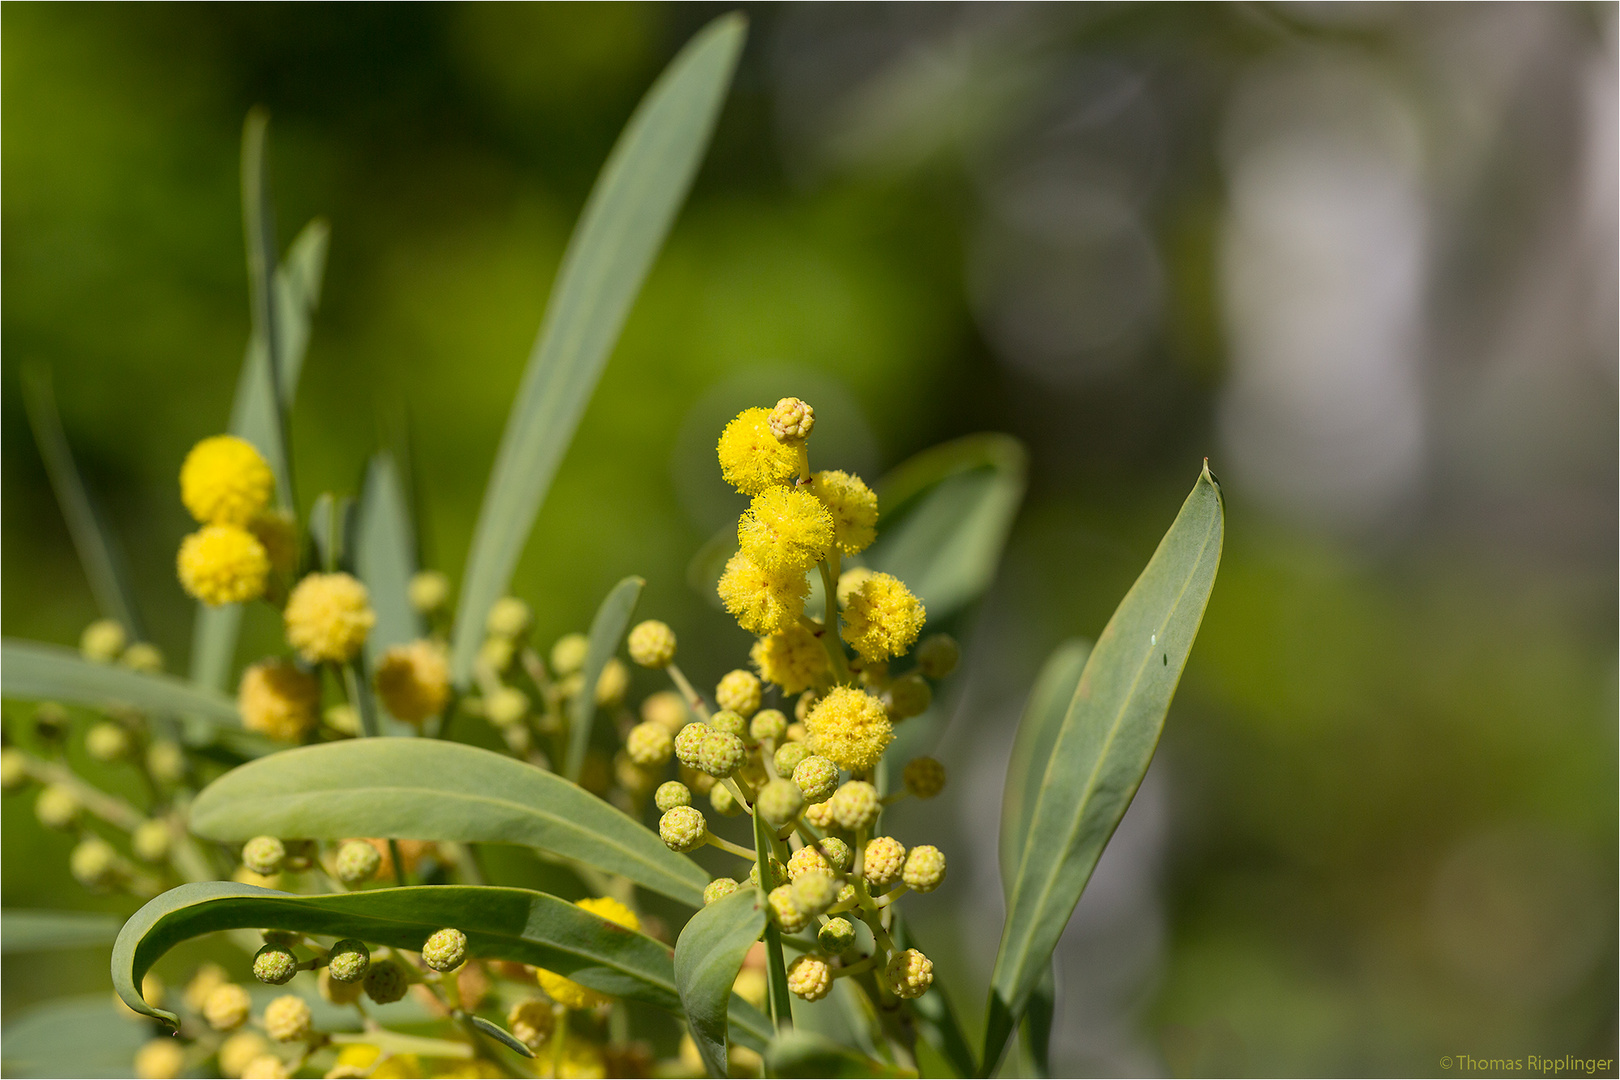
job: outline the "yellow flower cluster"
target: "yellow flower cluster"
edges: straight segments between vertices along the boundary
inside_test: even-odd
[[[894,736],[892,723],[880,700],[860,689],[838,685],[817,702],[804,719],[812,752],[832,761],[841,768],[856,773],[867,772],[874,768]]]
[[[288,571],[295,549],[286,543],[290,518],[269,508],[275,482],[272,471],[257,450],[249,442],[228,434],[204,439],[192,448],[182,465],[180,476],[182,502],[203,528],[185,538],[178,553],[177,570],[182,587],[191,595],[209,605],[245,602],[263,595],[272,570]]]
[[[418,640],[408,644],[389,648],[378,664],[374,679],[379,698],[390,714],[404,722],[418,724],[441,712],[449,699],[450,675],[446,650],[440,642],[429,640]]]
[[[375,622],[366,587],[347,573],[314,573],[307,576],[292,590],[283,613],[287,640],[310,663],[346,663],[357,655]]]
[[[924,606],[897,577],[884,573],[874,573],[845,598],[843,638],[868,662],[878,662],[906,653],[917,638],[926,617]]]
[[[299,741],[315,727],[320,699],[319,684],[313,676],[285,660],[271,659],[250,665],[244,672],[238,689],[238,708],[245,728],[282,741]]]

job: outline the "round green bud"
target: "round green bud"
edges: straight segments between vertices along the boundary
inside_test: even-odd
[[[155,645],[145,642],[137,642],[130,645],[124,652],[119,661],[123,666],[132,670],[145,673],[160,673],[164,667],[164,655]]]
[[[902,875],[902,882],[914,891],[921,893],[931,892],[943,882],[946,874],[946,858],[939,849],[931,845],[920,845],[910,850],[905,859]]]
[[[421,614],[431,614],[443,608],[449,597],[450,587],[448,579],[442,572],[431,570],[423,570],[413,575],[408,584],[408,598],[412,607]]]
[[[777,440],[786,443],[798,443],[808,438],[812,432],[815,420],[813,408],[801,399],[794,397],[785,397],[780,399],[768,415],[767,424]]]
[[[741,738],[734,734],[711,730],[704,738],[699,748],[697,766],[699,770],[718,779],[732,775],[742,764],[747,755],[746,747]]]
[[[770,890],[768,897],[769,914],[772,921],[786,933],[796,933],[808,926],[814,917],[799,908],[794,901],[792,894],[792,887],[788,885],[780,885]]]
[[[876,788],[868,782],[852,780],[839,787],[829,801],[831,814],[840,827],[850,831],[856,831],[871,828],[875,823],[881,810],[881,805]]]
[[[171,847],[173,834],[169,824],[165,821],[153,819],[141,822],[131,833],[131,847],[135,856],[145,862],[152,863],[160,862],[167,858]]]
[[[72,829],[82,814],[82,805],[72,789],[64,785],[51,784],[44,787],[35,801],[35,812],[39,821],[48,828],[65,831]]]
[[[791,885],[794,903],[797,908],[813,916],[822,914],[835,903],[840,890],[840,885],[831,875],[818,871],[800,875]]]
[[[511,639],[521,638],[528,630],[532,619],[532,614],[528,604],[517,598],[508,596],[498,599],[490,608],[486,620],[486,631],[490,636]]]
[[[353,706],[345,703],[332,705],[323,711],[323,720],[328,726],[339,733],[358,737],[362,730],[358,710]]]
[[[749,725],[742,715],[734,711],[722,709],[713,714],[708,722],[710,728],[716,731],[742,737],[749,731]]]
[[[793,781],[778,779],[768,782],[760,792],[756,801],[756,811],[762,815],[765,821],[778,829],[797,819],[805,806],[805,795]]]
[[[211,1028],[222,1031],[235,1029],[245,1023],[251,1014],[252,1004],[250,997],[242,987],[234,983],[222,983],[208,992],[201,1011]]]
[[[933,963],[917,949],[907,949],[893,955],[884,969],[884,980],[891,991],[899,998],[914,999],[926,992],[933,980]]]
[[[804,1000],[814,1002],[826,997],[832,986],[832,974],[825,958],[811,954],[803,954],[794,960],[787,970],[787,985],[790,992]]]
[[[837,766],[829,759],[816,755],[812,755],[802,760],[792,773],[792,779],[802,792],[805,799],[812,804],[822,802],[832,797],[839,785],[839,774]]]
[[[328,958],[328,969],[331,979],[340,983],[354,983],[364,978],[370,966],[370,955],[368,947],[360,940],[351,938],[338,941],[331,948]]]
[[[864,849],[863,862],[863,876],[873,890],[886,890],[900,881],[906,857],[906,848],[892,837],[880,836],[869,841]]]
[[[187,765],[183,750],[178,743],[168,740],[157,740],[149,745],[146,754],[146,766],[153,778],[161,784],[176,784],[185,778]]]
[[[762,685],[758,677],[748,670],[738,669],[730,672],[721,679],[716,689],[716,701],[722,710],[729,710],[745,718],[753,715],[760,707],[762,700]]]
[[[528,698],[521,690],[507,686],[502,686],[484,699],[484,709],[486,717],[492,725],[501,728],[507,727],[520,723],[529,712],[530,703]]]
[[[712,904],[736,892],[741,887],[739,883],[730,877],[723,877],[712,880],[705,888],[703,896],[705,905]]]
[[[119,858],[116,851],[106,841],[93,837],[84,840],[75,847],[70,855],[69,866],[73,877],[88,888],[98,889],[111,885],[118,876]]]
[[[516,656],[517,646],[513,639],[501,637],[489,637],[484,640],[480,646],[477,657],[477,664],[481,668],[497,675],[507,672]]]
[[[743,813],[743,809],[729,788],[722,784],[714,784],[709,793],[709,798],[712,808],[723,816],[732,817]]]
[[[644,722],[632,727],[626,738],[625,747],[628,758],[637,765],[646,768],[661,766],[669,760],[673,751],[673,737],[666,727],[656,723]]]
[[[0,750],[0,791],[13,792],[25,786],[29,779],[26,755],[21,751],[10,747]]]
[[[854,926],[848,919],[841,917],[834,917],[821,927],[818,933],[818,945],[828,953],[836,955],[843,953],[855,945],[857,937]]]
[[[71,725],[71,719],[66,709],[58,703],[50,701],[40,702],[36,708],[33,717],[35,729],[41,739],[47,742],[57,742],[65,737]]]
[[[550,663],[555,674],[561,678],[582,671],[589,649],[589,642],[585,635],[580,633],[570,633],[557,640],[552,647],[550,654]]]
[[[835,874],[843,874],[849,870],[853,860],[853,852],[847,843],[841,839],[831,836],[827,836],[822,839],[817,846],[830,863]]]
[[[80,651],[85,658],[95,663],[112,663],[125,648],[126,634],[122,625],[115,620],[101,619],[89,624],[81,634]]]
[[[465,933],[453,928],[444,928],[431,935],[422,946],[421,953],[424,962],[432,969],[442,972],[454,971],[467,959],[468,942]]]
[[[254,976],[262,982],[274,985],[283,985],[291,980],[299,969],[299,962],[295,954],[285,944],[273,943],[262,946],[253,958],[252,968]]]
[[[678,781],[672,780],[661,783],[654,795],[654,802],[661,814],[666,812],[678,806],[690,806],[692,801],[692,793],[686,785]]]
[[[647,620],[634,627],[627,638],[627,648],[632,661],[640,666],[655,669],[665,668],[674,660],[677,644],[676,635],[668,625],[658,620]]]
[[[944,766],[936,759],[927,756],[914,759],[905,766],[902,773],[902,782],[908,792],[920,799],[929,799],[938,795],[946,784],[946,772]]]
[[[130,749],[130,741],[128,733],[119,725],[107,721],[94,725],[85,735],[85,750],[92,759],[102,762],[111,762],[121,759],[127,755]]]
[[[676,735],[673,744],[675,756],[685,766],[696,770],[703,741],[712,730],[703,722],[693,722],[682,727]]]
[[[267,876],[279,873],[285,864],[287,854],[286,847],[280,839],[272,836],[260,836],[252,839],[244,845],[241,855],[242,864],[253,873]]]
[[[927,711],[932,702],[932,690],[927,681],[915,673],[911,673],[894,680],[889,686],[885,694],[886,708],[891,717],[898,720],[920,715]]]
[[[347,885],[356,885],[372,879],[376,874],[381,864],[381,854],[373,845],[361,840],[349,840],[340,847],[335,859],[335,872],[340,881]]]
[[[774,757],[774,765],[779,776],[791,777],[799,764],[812,755],[809,747],[804,742],[789,742],[779,747],[776,751]]]
[[[135,1055],[133,1074],[143,1080],[172,1080],[181,1076],[185,1063],[185,1046],[178,1039],[171,1037],[159,1037],[150,1040],[142,1045]]]
[[[925,677],[936,680],[944,678],[951,674],[959,663],[960,651],[957,641],[948,634],[938,633],[924,638],[917,646],[914,655],[918,669]]]
[[[388,1004],[402,999],[408,991],[409,983],[407,978],[394,961],[387,960],[369,965],[362,982],[365,994],[378,1004]]]
[[[825,832],[837,826],[832,814],[832,803],[830,799],[820,803],[811,803],[806,806],[803,817],[805,822]]]
[[[272,1039],[281,1042],[303,1041],[309,1038],[312,1030],[312,1012],[308,1004],[300,997],[291,994],[275,998],[266,1008],[263,1016],[265,1031]]]
[[[775,888],[786,884],[790,881],[787,866],[773,856],[769,860],[771,878],[770,887]],[[760,883],[758,863],[756,862],[751,867],[748,880],[751,885],[758,886]]]
[[[704,845],[708,835],[708,827],[703,814],[692,806],[679,806],[666,811],[659,820],[659,836],[667,846],[677,852],[690,852]]]
[[[756,743],[771,740],[779,743],[785,738],[788,722],[784,714],[777,709],[766,709],[758,712],[751,718],[749,726],[749,737]]]

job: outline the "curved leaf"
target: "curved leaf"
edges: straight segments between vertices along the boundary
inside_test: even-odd
[[[0,952],[11,953],[97,946],[112,944],[118,932],[119,920],[115,915],[92,912],[51,910],[5,909],[0,915]]]
[[[623,640],[631,617],[645,583],[641,577],[631,576],[623,579],[612,589],[599,607],[590,629],[586,659],[582,672],[582,689],[572,700],[567,758],[564,775],[577,783],[585,759],[596,709],[595,688],[603,670]]]
[[[832,1078],[894,1078],[917,1077],[916,1071],[905,1070],[877,1061],[812,1032],[794,1029],[784,1033],[772,1041],[765,1051],[766,1075],[782,1077]]]
[[[28,699],[46,699],[97,707],[121,704],[154,712],[165,712],[202,718],[216,723],[240,726],[235,702],[219,693],[169,675],[137,672],[120,666],[91,663],[72,651],[60,647],[12,639],[0,642],[0,680],[5,696]]]
[[[927,450],[897,467],[879,486],[880,536],[866,555],[868,565],[901,578],[924,601],[930,621],[941,620],[977,598],[991,583],[1026,486],[1027,455],[1021,443],[1008,435],[974,435]]]
[[[242,842],[257,835],[334,840],[355,835],[476,843],[505,843],[531,846],[620,875],[650,890],[698,908],[708,877],[693,861],[666,848],[656,835],[614,807],[555,775],[515,759],[468,745],[434,740],[384,738],[342,741],[284,751],[241,766],[212,783],[200,793],[190,808],[190,826],[197,835],[224,842]]]
[[[1047,762],[1091,649],[1090,641],[1078,638],[1063,642],[1048,658],[1037,677],[1016,732],[1003,791],[999,849],[1004,896],[1011,893],[1013,878],[1022,856],[1023,844]]]
[[[674,958],[675,979],[690,1031],[711,1077],[728,1076],[727,1054],[728,1006],[734,1007],[732,988],[749,949],[759,938],[767,919],[758,888],[746,888],[702,909],[686,924],[677,941]]]
[[[604,166],[568,246],[491,473],[466,566],[455,623],[452,670],[457,683],[466,682],[483,636],[486,614],[508,584],[549,487],[626,318],[702,159],[744,41],[746,20],[734,12],[715,19],[683,48],[637,107]]]
[[[1108,622],[1091,653],[1049,755],[1007,904],[1008,912],[992,979],[983,1069],[993,1073],[1030,993],[1049,968],[1051,955],[1104,848],[1127,809],[1151,761],[1172,698],[1196,636],[1216,576],[1225,532],[1221,492],[1206,463],[1200,478],[1149,563]]]
[[[128,920],[114,945],[111,970],[114,987],[122,1000],[137,1012],[174,1024],[176,1016],[147,1004],[139,993],[142,978],[157,960],[177,944],[209,932],[239,928],[273,928],[334,937],[355,937],[373,944],[415,951],[438,929],[452,925],[467,935],[470,956],[520,962],[553,970],[605,994],[645,1003],[678,1015],[681,1003],[674,984],[672,950],[663,944],[548,894],[493,886],[419,886],[317,896],[296,895],[227,881],[182,885],[150,901]],[[771,1034],[761,1018],[740,1012],[734,1018],[753,1044],[760,1045]]]

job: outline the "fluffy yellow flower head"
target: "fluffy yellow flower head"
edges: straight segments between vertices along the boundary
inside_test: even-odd
[[[758,641],[750,650],[750,658],[762,678],[779,686],[785,694],[798,694],[826,676],[829,668],[828,654],[822,644],[811,631],[796,622],[782,630]]]
[[[877,495],[858,477],[842,471],[825,470],[815,474],[809,489],[828,509],[833,519],[836,545],[843,554],[856,554],[870,545],[875,538],[878,515]]]
[[[270,659],[248,666],[239,684],[238,707],[245,728],[278,740],[299,741],[316,725],[320,693],[318,682],[313,676],[300,670],[289,661]]]
[[[205,525],[182,541],[178,554],[177,565],[179,580],[187,593],[209,605],[245,602],[263,595],[271,565],[263,544],[244,528],[230,524]]]
[[[227,434],[204,439],[194,446],[183,462],[180,475],[182,501],[195,518],[201,523],[246,525],[268,506],[274,487],[274,475],[255,447],[242,439]]]
[[[818,498],[806,492],[787,487],[776,487],[755,496],[749,509],[739,520],[738,537],[742,551],[757,564],[768,570],[802,572],[807,571],[827,555],[834,542],[834,524],[831,514]]]
[[[611,998],[555,973],[542,968],[537,970],[537,978],[540,986],[552,1000],[570,1009],[582,1010],[608,1003]],[[598,897],[576,901],[577,906],[604,919],[637,932],[641,929],[640,921],[634,912],[618,900],[608,897]]]
[[[410,643],[389,648],[378,664],[374,679],[378,694],[388,712],[403,721],[417,725],[442,711],[449,697],[449,669],[444,647],[435,641],[419,640]]]
[[[865,772],[874,768],[894,736],[891,722],[881,702],[862,690],[840,686],[835,687],[812,708],[805,721],[812,750],[850,772]]]
[[[915,641],[926,619],[926,612],[922,603],[897,577],[883,573],[875,573],[849,594],[844,611],[843,637],[867,662],[876,662],[904,654]]]
[[[751,408],[742,412],[726,426],[720,437],[717,450],[723,478],[743,494],[753,496],[773,487],[790,482],[799,472],[799,455],[797,447],[779,441],[769,425],[770,409]]]
[[[314,573],[307,576],[292,590],[283,613],[287,639],[309,663],[329,662],[342,663],[354,658],[376,621],[365,586],[347,573]]]
[[[770,634],[794,624],[803,611],[810,586],[803,572],[769,571],[761,567],[745,554],[740,551],[730,559],[718,583],[718,592],[726,608],[744,629],[758,635]]]

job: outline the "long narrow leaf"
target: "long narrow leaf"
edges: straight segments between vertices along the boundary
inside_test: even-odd
[[[115,940],[119,927],[118,917],[104,913],[49,910],[7,909],[0,913],[0,952],[15,953],[110,945]]]
[[[703,157],[743,42],[746,20],[731,13],[714,20],[681,51],[643,99],[608,158],[571,239],[496,456],[464,573],[455,625],[452,670],[458,684],[469,678],[489,609],[506,588],[554,476],[626,318]]]
[[[1128,807],[1152,759],[1170,703],[1186,663],[1216,578],[1224,532],[1224,512],[1219,487],[1207,466],[1147,566],[1115,612],[1093,648],[1049,757],[1008,902],[1008,912],[993,974],[982,1070],[992,1074],[1036,983],[1049,968],[1050,957],[1103,850]]]
[[[7,638],[0,646],[0,679],[5,697],[52,700],[97,707],[121,704],[145,710],[188,716],[235,727],[240,725],[235,703],[222,694],[172,676],[138,672],[120,667],[88,662],[74,652],[59,647]]]
[[[733,1005],[733,986],[748,951],[759,938],[767,917],[758,890],[748,887],[702,909],[684,926],[676,945],[674,961],[675,979],[690,1031],[711,1077],[727,1077],[728,1012]]]
[[[192,804],[189,823],[197,835],[224,842],[241,842],[259,835],[333,840],[356,835],[474,843],[523,844],[589,864],[697,908],[709,877],[692,861],[667,849],[655,834],[614,807],[560,777],[526,763],[468,745],[440,741],[390,739],[342,741],[284,751],[241,766],[207,786]]]
[[[357,576],[366,586],[377,621],[365,644],[373,668],[384,651],[391,646],[407,643],[423,636],[422,621],[409,602],[409,582],[416,569],[414,532],[405,493],[391,454],[378,452],[369,463],[359,505],[353,555]]]
[[[1042,667],[1017,728],[1003,791],[999,853],[1004,895],[1011,895],[1014,877],[1022,857],[1023,844],[1051,751],[1068,710],[1091,648],[1090,642],[1076,637],[1059,645]]]
[[[571,780],[578,781],[584,763],[596,710],[595,688],[603,670],[623,640],[631,617],[645,583],[643,578],[632,576],[618,582],[599,607],[590,629],[586,659],[582,672],[582,688],[571,703],[569,741],[565,775]]]

